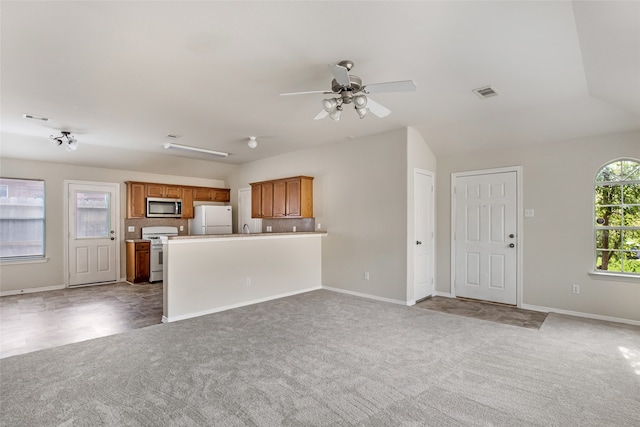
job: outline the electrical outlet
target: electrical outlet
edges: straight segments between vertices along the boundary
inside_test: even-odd
[[[272,226],[267,226],[266,229],[267,232],[271,232],[272,230]]]
[[[246,286],[250,286],[251,284],[251,279],[252,278],[248,277],[246,279]]]
[[[297,230],[296,226],[293,226],[293,232],[296,232]]]
[[[524,216],[527,217],[534,217],[535,215],[535,210],[533,209],[525,209],[524,212]]]
[[[179,227],[179,231],[184,231],[184,226],[180,225]]]
[[[572,287],[572,293],[575,294],[579,294],[580,292],[580,286],[577,284],[573,284]]]
[[[363,278],[365,279],[363,280],[370,280],[370,277],[369,272],[364,272]]]
[[[321,230],[321,225],[319,222],[317,225],[317,230]]]
[[[128,226],[127,231],[130,232],[135,232],[135,226]]]

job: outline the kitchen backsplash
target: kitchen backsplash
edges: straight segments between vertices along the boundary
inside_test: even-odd
[[[132,219],[125,219],[125,240],[138,239],[142,239],[142,227],[155,226],[175,226],[180,230],[180,226],[183,226],[183,231],[179,231],[179,235],[184,236],[188,235],[188,220],[176,218],[136,218]],[[127,231],[130,226],[135,227],[135,232],[130,232]]]
[[[292,232],[295,225],[297,232],[308,231],[306,232],[315,231],[315,218],[264,218],[262,221],[262,232],[267,233],[267,226],[272,226],[271,232]]]

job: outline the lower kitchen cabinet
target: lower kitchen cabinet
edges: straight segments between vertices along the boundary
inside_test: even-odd
[[[150,275],[150,242],[147,240],[126,240],[126,280],[130,283],[135,283],[148,282]]]

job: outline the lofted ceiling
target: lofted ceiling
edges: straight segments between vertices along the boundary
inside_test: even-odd
[[[1,156],[113,168],[158,172],[184,161],[183,156],[225,163],[229,166],[289,152],[408,126],[418,130],[437,156],[640,129],[640,1],[419,2],[237,1],[102,2],[92,1],[1,2]],[[365,84],[411,79],[418,85],[417,92],[377,94],[371,98],[393,111],[386,119],[369,115],[361,120],[352,108],[346,108],[340,121],[314,120],[325,94],[282,97],[279,93],[330,89],[331,74],[327,65],[345,59],[356,62],[351,74],[360,76]],[[167,134],[180,136],[173,142],[232,153],[227,158],[166,152]],[[47,136],[70,130],[81,143],[77,151],[69,152],[51,145]],[[482,100],[471,90],[488,85],[494,86],[501,95]],[[253,150],[246,145],[249,135],[257,136],[259,146]],[[49,118],[47,122],[22,118],[24,113]],[[207,171],[190,171],[194,174],[207,175]]]

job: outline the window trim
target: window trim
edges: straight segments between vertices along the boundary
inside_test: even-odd
[[[640,280],[640,273],[635,273],[616,271],[601,270],[597,269],[597,231],[605,229],[623,230],[628,229],[639,229],[636,227],[623,226],[617,227],[596,227],[596,203],[595,192],[596,186],[611,183],[617,185],[623,185],[638,182],[634,180],[614,181],[597,181],[598,175],[603,168],[613,163],[624,161],[628,161],[640,164],[640,159],[636,159],[631,157],[620,157],[606,162],[599,166],[594,174],[592,190],[592,198],[593,202],[592,209],[592,226],[593,230],[592,239],[592,271],[588,273],[593,276],[602,276],[607,277]]]
[[[0,179],[4,179],[22,181],[30,181],[41,182],[43,187],[43,206],[43,218],[42,245],[43,249],[41,255],[20,256],[6,257],[0,257],[0,264],[2,265],[35,263],[48,262],[46,239],[47,217],[46,182],[44,179],[1,176]]]

